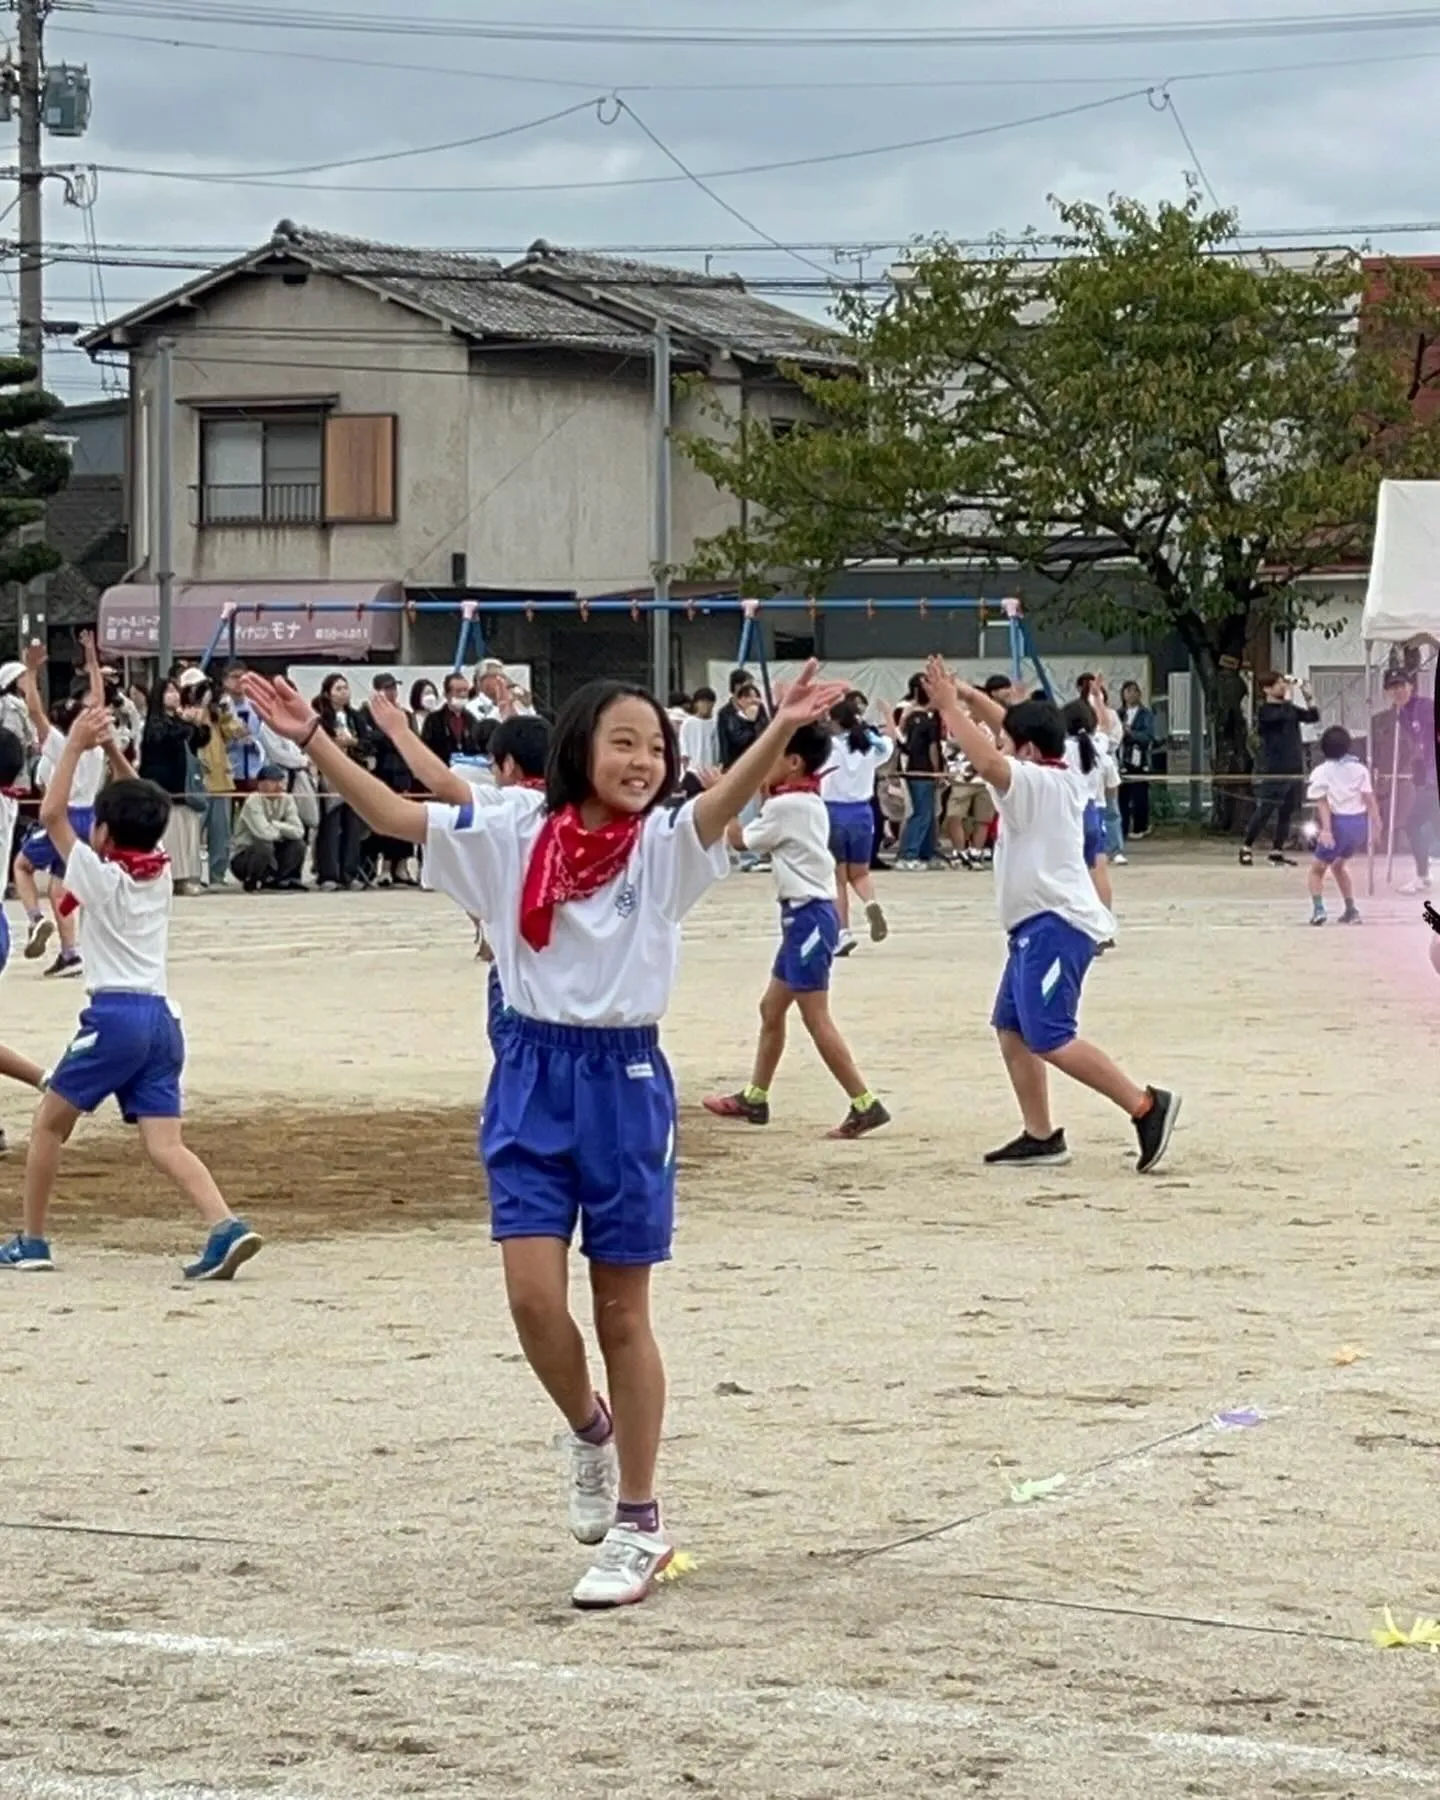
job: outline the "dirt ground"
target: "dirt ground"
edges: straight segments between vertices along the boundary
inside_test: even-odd
[[[1309,930],[1298,876],[1154,850],[1118,876],[1121,946],[1091,977],[1085,1024],[1141,1077],[1183,1089],[1186,1110],[1164,1173],[1136,1178],[1125,1125],[1089,1096],[1063,1096],[1073,1165],[1001,1180],[977,1162],[1013,1125],[985,1014],[1002,953],[987,876],[890,877],[894,937],[840,969],[835,1008],[896,1121],[883,1140],[827,1144],[840,1100],[802,1041],[783,1065],[769,1132],[728,1131],[695,1110],[706,1088],[743,1079],[773,932],[768,881],[732,879],[694,917],[666,1039],[686,1104],[678,1255],[657,1286],[672,1385],[662,1493],[691,1572],[624,1616],[581,1617],[567,1603],[585,1554],[566,1537],[555,1424],[516,1353],[486,1235],[472,1137],[485,1068],[481,982],[462,919],[440,899],[406,895],[181,902],[173,971],[191,1045],[192,1137],[269,1246],[231,1288],[184,1289],[177,1268],[198,1237],[114,1125],[89,1126],[64,1170],[53,1233],[60,1271],[0,1287],[0,1357],[11,1422],[0,1443],[0,1796],[13,1800],[389,1800],[390,1796],[786,1800],[1047,1793],[1110,1800],[1440,1794],[1440,1656],[1370,1644],[1385,1605],[1403,1622],[1440,1611],[1435,1498],[1440,1469],[1440,1226],[1432,1174],[1440,989],[1414,902],[1375,901],[1363,931]],[[48,1060],[63,1046],[80,996],[15,963],[1,988],[7,1042]],[[1065,1474],[1062,1488],[1018,1505],[1011,1486]],[[15,1089],[0,1114],[21,1139],[26,1098]],[[1213,1416],[1246,1406],[1261,1422],[1222,1431]],[[19,1201],[19,1151],[3,1167],[12,1213]]]

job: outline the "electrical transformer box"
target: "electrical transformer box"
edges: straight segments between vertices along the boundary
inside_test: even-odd
[[[83,136],[88,126],[91,109],[91,86],[87,66],[63,65],[48,67],[45,72],[42,99],[42,120],[45,130],[54,137],[77,138]]]

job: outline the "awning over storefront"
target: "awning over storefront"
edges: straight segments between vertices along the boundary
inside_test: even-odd
[[[285,583],[175,583],[172,598],[172,644],[175,655],[201,655],[215,643],[218,657],[229,654],[229,632],[220,630],[229,608],[233,608],[235,650],[240,656],[294,659],[310,655],[361,661],[371,653],[390,654],[399,649],[401,584],[302,581]],[[153,656],[158,646],[158,594],[154,583],[125,583],[108,589],[100,599],[99,638],[101,651],[113,655]]]

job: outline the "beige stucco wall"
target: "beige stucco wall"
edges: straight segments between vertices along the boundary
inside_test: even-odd
[[[538,352],[472,355],[466,342],[409,310],[328,276],[292,288],[272,278],[234,284],[167,329],[174,340],[174,567],[178,579],[402,579],[420,583],[449,583],[452,552],[465,551],[469,581],[475,585],[573,589],[590,594],[645,584],[650,580],[653,524],[651,378],[648,366]],[[394,526],[195,526],[194,490],[200,471],[198,403],[299,397],[331,397],[339,411],[397,415],[398,518]],[[137,564],[148,561],[152,521],[147,468],[153,468],[155,354],[149,342],[132,353],[133,521]],[[683,565],[698,540],[736,521],[738,506],[676,453],[672,463],[673,560]],[[696,397],[680,394],[673,413],[676,432],[715,430]],[[723,358],[714,366],[715,391],[732,410],[740,405],[740,371]],[[746,400],[757,411],[795,415],[799,398],[763,389]]]

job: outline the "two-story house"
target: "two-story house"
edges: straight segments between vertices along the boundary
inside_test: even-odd
[[[269,243],[99,328],[83,341],[93,357],[128,359],[131,579],[106,592],[99,614],[107,651],[143,655],[156,646],[155,527],[159,433],[170,430],[175,650],[205,649],[227,602],[239,604],[236,647],[251,657],[398,655],[416,662],[448,660],[456,639],[455,619],[359,610],[374,599],[578,597],[645,591],[652,577],[654,325],[669,326],[674,373],[700,377],[708,397],[782,421],[799,416],[804,400],[783,366],[839,367],[836,343],[816,323],[751,294],[740,280],[555,249],[541,242],[516,264],[340,237],[281,222]],[[626,615],[571,619],[542,614],[487,620],[491,645],[532,665],[543,692],[561,692],[587,674],[646,670],[645,626]],[[730,522],[736,505],[677,455],[672,458],[674,559]],[[699,619],[676,630],[677,662],[729,654],[734,622]],[[675,430],[707,429],[703,398],[680,384]],[[168,422],[158,417],[158,346],[168,339],[174,404]],[[353,613],[248,611],[295,601],[353,605]]]

